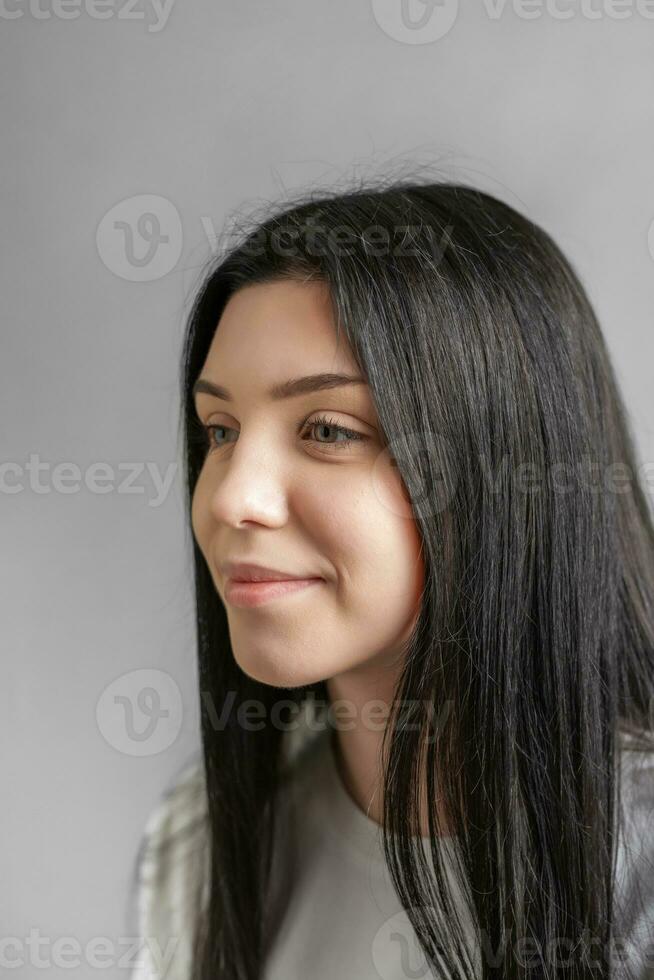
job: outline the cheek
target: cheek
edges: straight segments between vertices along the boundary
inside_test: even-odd
[[[414,615],[422,593],[424,578],[420,534],[399,486],[399,478],[391,472],[384,492],[370,479],[333,486],[319,494],[311,494],[312,515],[306,519],[307,527],[312,528],[317,546],[331,562],[338,576],[339,596],[353,613],[380,615],[381,611],[395,619]]]
[[[196,484],[191,505],[191,522],[194,535],[200,549],[206,557],[206,550],[209,538],[210,517],[209,500],[209,491],[201,474]]]
[[[366,535],[360,542],[361,553],[367,563],[363,572],[368,581],[370,592],[376,596],[376,604],[386,603],[396,616],[412,615],[420,598],[424,581],[420,538],[414,521],[389,512],[382,504],[375,508],[372,502],[367,511]]]

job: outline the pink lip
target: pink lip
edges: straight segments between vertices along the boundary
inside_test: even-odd
[[[287,580],[294,579],[301,580],[318,577],[305,573],[295,574],[289,571],[281,570],[258,564],[228,560],[221,563],[221,570],[224,577],[239,581],[254,582]]]
[[[225,585],[225,600],[232,605],[243,607],[254,607],[294,592],[300,591],[312,585],[325,581],[321,578],[310,578],[308,579],[294,579],[252,582],[245,582],[228,579]]]

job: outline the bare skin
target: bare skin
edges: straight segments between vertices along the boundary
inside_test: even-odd
[[[272,686],[293,687],[326,679],[331,703],[342,699],[348,706],[338,730],[338,768],[349,795],[372,819],[381,822],[379,761],[382,735],[379,712],[370,723],[371,701],[391,702],[400,670],[399,655],[416,621],[424,580],[420,539],[399,473],[392,463],[367,383],[352,384],[276,400],[267,395],[272,384],[319,373],[362,375],[343,336],[337,336],[327,287],[320,282],[284,282],[250,285],[233,295],[225,308],[199,377],[229,390],[231,402],[202,391],[196,395],[196,411],[203,425],[216,425],[192,503],[193,531],[227,611],[233,653],[243,672]],[[225,577],[220,564],[227,559],[249,561],[322,580],[317,585],[255,607],[241,608],[225,600]],[[352,441],[333,427],[342,426],[366,438]],[[427,836],[427,819],[423,810],[420,834]],[[319,416],[327,416],[330,423],[314,424]]]

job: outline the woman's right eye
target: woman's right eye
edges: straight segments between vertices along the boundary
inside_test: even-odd
[[[221,448],[224,443],[218,444],[215,443],[213,433],[217,430],[223,430],[227,432],[236,432],[233,428],[228,427],[224,425],[214,423],[212,424],[203,425],[208,451],[215,449]]]

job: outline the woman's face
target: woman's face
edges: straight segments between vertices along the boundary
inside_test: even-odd
[[[195,397],[197,414],[204,425],[215,425],[192,501],[192,529],[227,612],[234,657],[243,671],[254,679],[278,687],[296,687],[345,674],[393,664],[416,621],[424,581],[419,536],[398,471],[392,463],[366,382],[271,398],[269,388],[307,375],[338,374],[361,376],[344,336],[337,338],[327,285],[317,282],[279,281],[245,287],[233,295],[224,309],[199,378],[227,390],[222,397],[200,390]],[[254,606],[239,606],[225,597],[225,561],[252,562],[301,576],[321,578],[309,586]],[[355,441],[333,427],[342,426],[363,437]],[[323,415],[329,423],[314,424]]]

